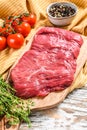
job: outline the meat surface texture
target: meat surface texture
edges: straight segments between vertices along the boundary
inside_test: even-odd
[[[63,90],[71,85],[74,79],[74,75],[76,70],[76,61],[79,54],[81,45],[82,45],[83,41],[82,37],[78,34],[70,31],[58,28],[50,27],[43,27],[38,30],[33,38],[32,45],[31,43],[31,48],[23,54],[21,58],[19,59],[17,63],[11,70],[10,74],[10,78],[12,82],[12,84],[16,91],[16,95],[19,97],[26,99],[30,97],[38,96],[39,97],[43,97],[49,94],[50,92]]]

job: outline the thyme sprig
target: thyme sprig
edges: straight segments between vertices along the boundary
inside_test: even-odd
[[[25,101],[25,100],[22,99],[17,97],[17,96],[14,95],[15,92],[13,88],[5,81],[4,80],[0,75],[0,115],[1,117],[5,115],[8,120],[9,118],[9,123],[12,124],[16,124],[22,122],[20,121],[25,121],[30,127],[30,121],[29,116],[30,112],[30,108],[33,104],[34,103],[30,100]]]

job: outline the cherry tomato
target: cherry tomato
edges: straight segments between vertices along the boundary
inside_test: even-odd
[[[22,18],[23,21],[28,23],[32,26],[34,26],[36,22],[36,15],[34,13],[30,13],[32,14],[29,14],[29,16],[24,15]]]
[[[5,20],[5,24],[8,24],[12,21],[13,17],[14,16],[7,16]]]
[[[29,17],[30,17],[29,25],[30,23],[31,27],[32,25],[33,27],[36,22],[36,15],[32,13],[31,13]]]
[[[6,48],[7,43],[6,42],[6,38],[2,36],[0,36],[0,51],[1,51]]]
[[[21,33],[25,38],[30,32],[31,28],[29,24],[25,22],[22,22],[22,23],[16,26],[15,27],[15,31],[19,33]]]
[[[14,33],[14,30],[10,24],[5,24],[4,28],[3,26],[1,30],[0,28],[1,32],[0,30],[0,35],[6,37],[10,34]]]
[[[14,34],[10,34],[7,38],[7,42],[8,46],[15,49],[19,49],[23,44],[24,42],[24,38],[22,34],[18,33]]]
[[[0,25],[0,34],[2,31],[2,27]]]
[[[25,13],[21,16],[22,21],[29,23],[30,19],[29,14]]]
[[[12,24],[11,23],[12,27],[14,27],[20,23],[21,21],[21,19],[19,18],[15,18],[17,19],[13,19]]]
[[[8,35],[6,29],[6,27],[2,27],[1,32],[0,30],[0,35],[4,37],[6,37]]]

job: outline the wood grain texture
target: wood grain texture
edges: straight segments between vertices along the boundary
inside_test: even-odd
[[[32,125],[31,129],[30,127],[29,129],[26,123],[22,123],[19,129],[20,130],[87,130],[87,86],[86,86],[81,89],[76,90],[72,92],[72,93],[68,95],[66,99],[60,104],[53,108],[52,109],[40,111],[34,112],[33,111],[30,117]]]

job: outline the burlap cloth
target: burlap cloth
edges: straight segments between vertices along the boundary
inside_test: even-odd
[[[29,35],[25,40],[29,39],[31,36],[35,31],[38,27],[43,26],[54,26],[48,21],[46,13],[46,7],[47,7],[49,3],[59,1],[63,1],[61,0],[0,0],[0,18],[5,17],[12,14],[13,13],[17,14],[30,11],[35,12],[37,16],[37,22],[34,28]],[[87,36],[87,0],[67,0],[74,3],[78,6],[78,13],[74,20],[73,21],[69,26],[65,27],[66,29],[71,30],[72,30],[81,34]],[[24,44],[24,46],[20,49],[16,50],[8,48],[0,52],[0,74],[4,75],[2,76],[5,77],[6,77],[7,73],[9,69],[14,63],[19,56],[26,44]],[[78,88],[84,86],[87,82],[87,64],[86,62],[84,66],[81,70],[77,78],[76,79],[75,83],[71,87],[70,91],[71,91],[76,88]]]

